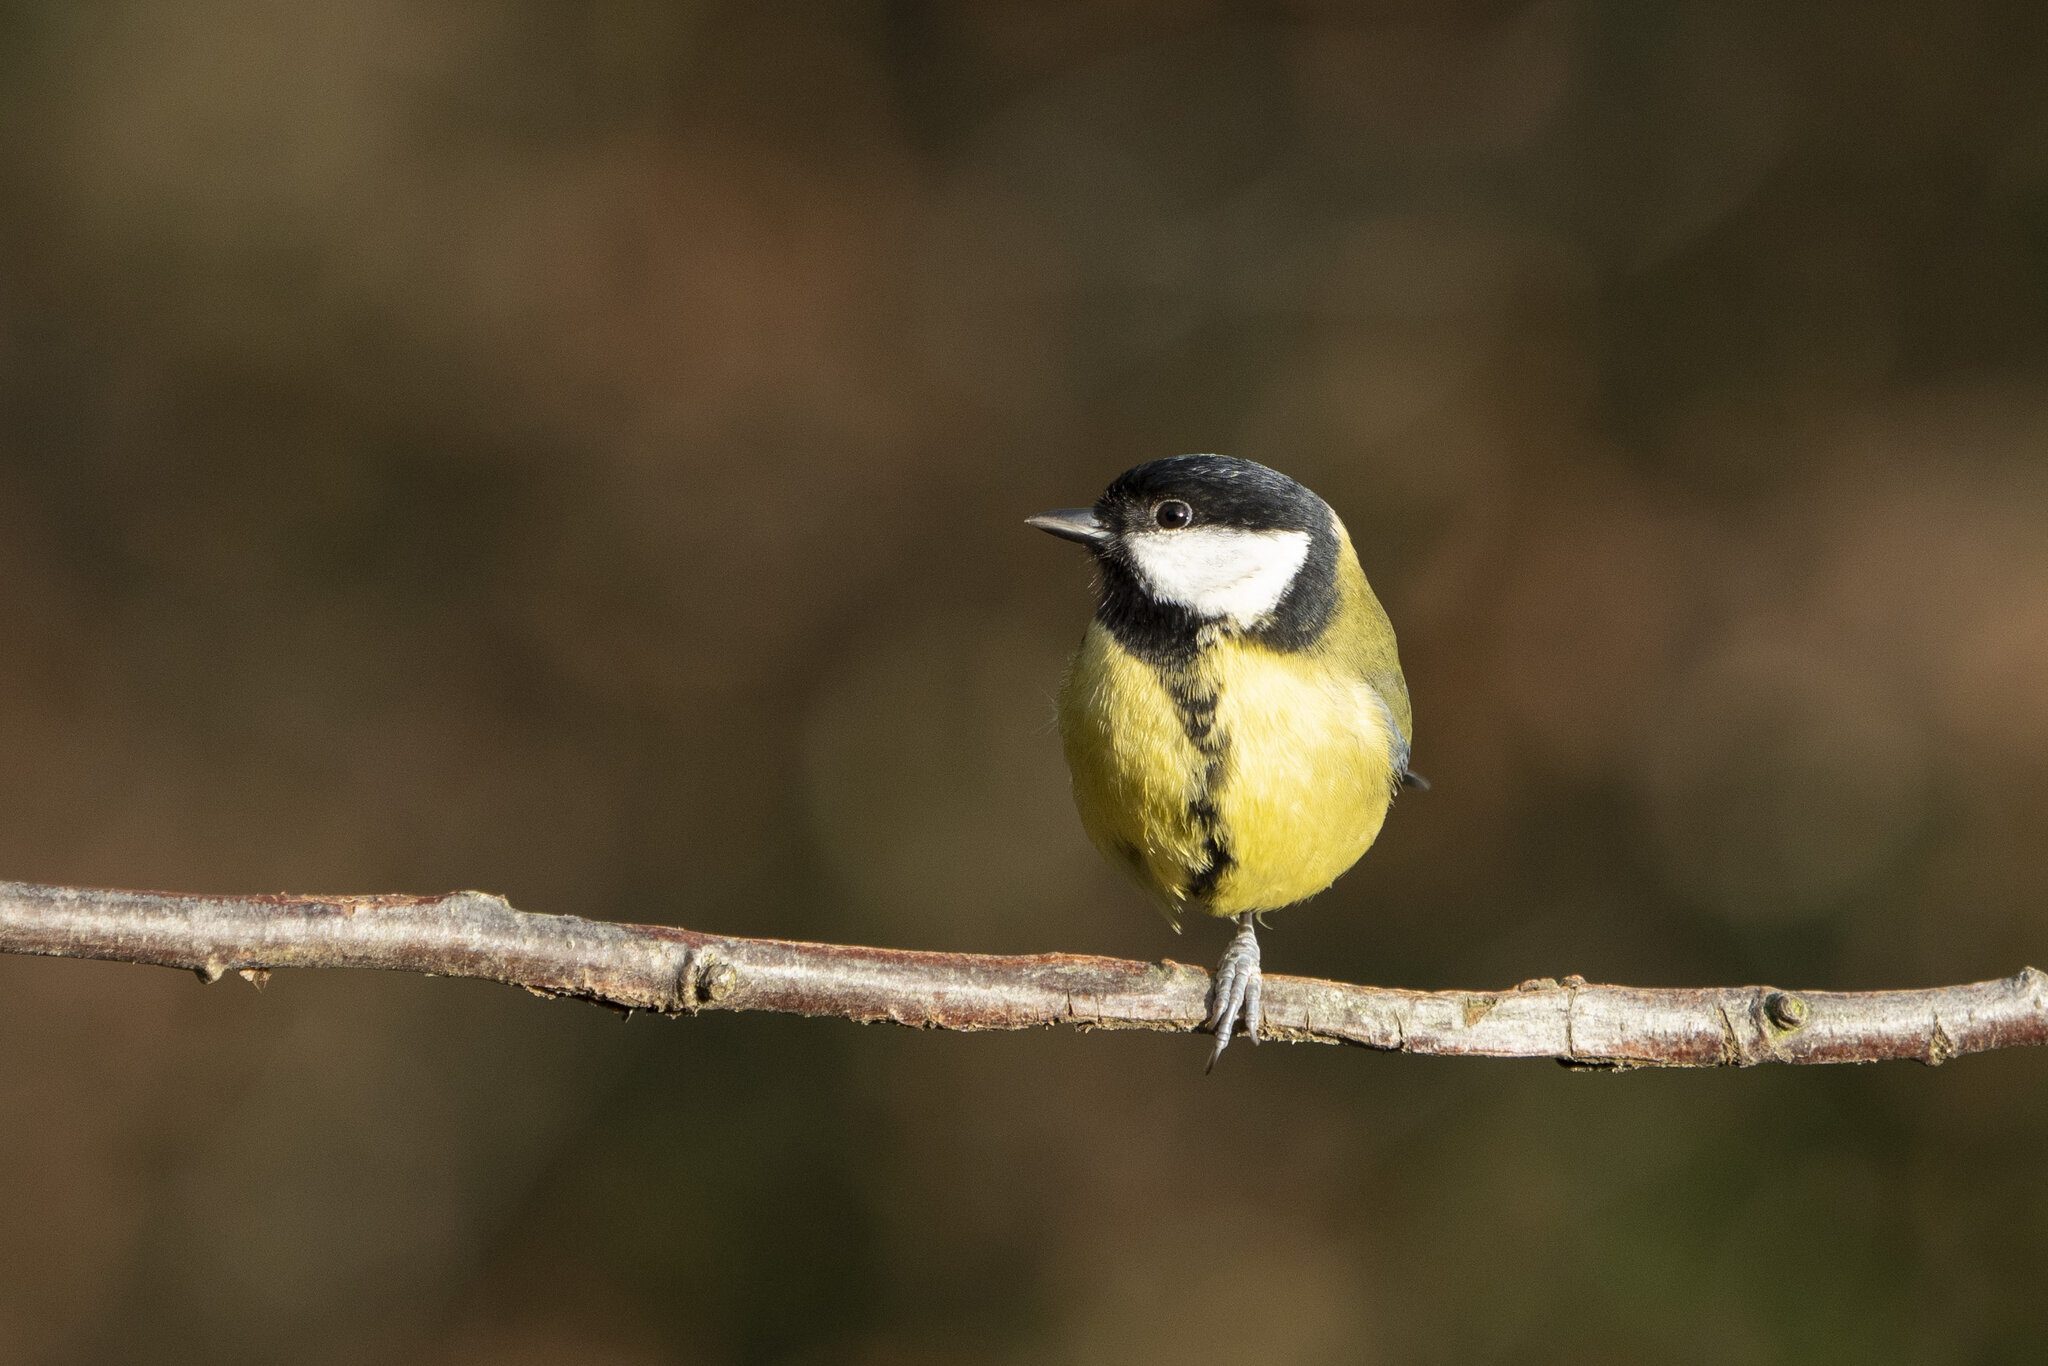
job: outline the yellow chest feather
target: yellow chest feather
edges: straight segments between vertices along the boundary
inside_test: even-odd
[[[1313,654],[1281,652],[1233,637],[1217,641],[1182,665],[1156,667],[1127,653],[1101,625],[1091,625],[1059,698],[1061,729],[1082,822],[1093,841],[1160,901],[1171,919],[1184,909],[1221,916],[1285,907],[1322,891],[1365,852],[1382,828],[1395,780],[1391,712],[1373,686]]]

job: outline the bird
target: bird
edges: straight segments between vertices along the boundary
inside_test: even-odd
[[[1373,845],[1399,790],[1429,786],[1411,767],[1412,711],[1391,622],[1367,580],[1345,525],[1325,501],[1286,474],[1247,459],[1199,453],[1138,464],[1115,479],[1091,507],[1058,509],[1025,519],[1028,525],[1088,548],[1096,570],[1096,609],[1060,686],[1056,713],[1078,814],[1090,841],[1152,897],[1177,933],[1183,914],[1227,918],[1236,927],[1212,980],[1204,1027],[1212,1031],[1211,1070],[1237,1033],[1259,1042],[1263,980],[1257,930],[1264,916],[1323,892]]]

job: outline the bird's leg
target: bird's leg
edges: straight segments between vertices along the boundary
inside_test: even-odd
[[[1256,939],[1253,913],[1237,916],[1238,927],[1219,964],[1212,983],[1209,1013],[1204,1025],[1214,1032],[1215,1042],[1207,1067],[1211,1070],[1231,1042],[1241,1016],[1244,1036],[1256,1045],[1259,1039],[1262,988],[1259,946]]]

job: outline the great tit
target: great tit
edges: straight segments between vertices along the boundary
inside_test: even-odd
[[[1343,522],[1323,500],[1295,480],[1253,461],[1215,455],[1185,455],[1138,465],[1115,480],[1091,508],[1061,509],[1027,519],[1030,525],[1089,548],[1097,569],[1097,607],[1059,693],[1059,723],[1079,814],[1091,841],[1157,901],[1176,931],[1183,911],[1233,919],[1238,926],[1213,979],[1206,1025],[1214,1033],[1211,1068],[1238,1029],[1258,1041],[1262,974],[1254,918],[1322,892],[1373,844],[1399,787],[1427,785],[1409,770],[1413,716],[1390,621],[1366,580]]]

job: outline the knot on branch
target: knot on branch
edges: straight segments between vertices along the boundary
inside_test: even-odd
[[[703,1006],[721,1004],[739,988],[740,976],[737,968],[708,949],[694,946],[685,952],[677,975],[675,995],[676,1011],[692,1015]]]
[[[1799,997],[1788,992],[1769,990],[1764,999],[1764,1011],[1770,1022],[1778,1029],[1787,1032],[1796,1031],[1807,1023],[1810,1012],[1807,1003]]]

